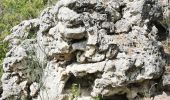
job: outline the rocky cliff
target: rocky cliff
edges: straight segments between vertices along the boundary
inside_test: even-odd
[[[147,97],[152,97],[167,90],[170,85],[170,75],[167,70],[169,56],[167,46],[163,45],[169,39],[168,34],[168,24],[163,21],[169,17],[170,12],[168,6],[168,0],[89,0],[59,0],[56,5],[45,9],[37,19],[27,20],[22,22],[11,30],[11,34],[4,40],[9,42],[9,51],[6,55],[3,64],[4,73],[1,79],[2,80],[3,92],[0,99],[23,100],[72,100],[70,99],[79,100],[141,100]]]

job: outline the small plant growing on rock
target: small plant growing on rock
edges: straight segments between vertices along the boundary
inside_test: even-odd
[[[71,100],[76,100],[79,95],[80,97],[80,86],[77,84],[72,84],[71,91],[72,97],[71,95]]]
[[[92,99],[97,100],[101,100],[99,96],[95,97]]]

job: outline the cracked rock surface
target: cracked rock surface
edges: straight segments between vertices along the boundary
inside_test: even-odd
[[[167,8],[164,3],[158,4],[159,0],[81,0],[59,0],[55,6],[49,7],[42,11],[41,15],[35,19],[23,21],[18,25],[13,28],[10,35],[4,40],[9,42],[9,51],[6,55],[3,64],[4,73],[1,79],[2,81],[3,91],[1,99],[13,98],[12,100],[36,100],[70,100],[71,95],[73,95],[72,90],[72,84],[78,84],[81,94],[73,99],[84,100],[92,100],[96,97],[110,98],[116,95],[125,95],[126,100],[142,100],[143,93],[148,90],[151,96],[158,90],[156,84],[161,83],[158,79],[163,76],[166,63],[165,61],[163,47],[159,37],[161,31],[159,27],[161,19],[167,14]],[[163,84],[166,85],[170,85],[168,78]],[[169,75],[163,77],[167,78]]]

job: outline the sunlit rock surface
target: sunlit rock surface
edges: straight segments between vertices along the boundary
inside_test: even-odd
[[[43,10],[41,14],[37,19],[27,20],[16,26],[12,30],[10,35],[4,40],[9,42],[9,51],[6,55],[3,65],[4,73],[1,79],[3,88],[2,99],[12,98],[14,100],[19,98],[21,100],[69,100],[74,94],[72,91],[72,85],[76,83],[80,91],[79,96],[72,99],[85,100],[92,100],[98,97],[107,99],[115,97],[115,99],[122,95],[123,100],[141,100],[141,98],[146,96],[146,92],[150,95],[154,95],[158,90],[158,84],[161,84],[161,78],[164,73],[166,62],[164,56],[164,49],[160,40],[161,36],[167,38],[167,34],[161,32],[167,29],[162,30],[161,21],[168,13],[166,0],[162,2],[155,0],[59,0],[56,5]],[[165,82],[166,85],[170,85],[170,83]]]

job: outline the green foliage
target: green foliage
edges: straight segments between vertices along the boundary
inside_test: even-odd
[[[72,95],[71,100],[73,100],[77,98],[79,95],[80,97],[80,86],[79,88],[78,84],[72,84],[71,91]]]
[[[0,50],[1,54],[0,52],[0,63],[2,61],[5,56],[6,51],[7,53],[7,48],[8,44],[6,41],[5,43],[3,42],[1,43],[0,41],[0,48],[3,48],[1,49]]]
[[[2,13],[0,17],[0,30],[2,33],[3,34],[9,34],[10,32],[9,30],[14,26],[18,24],[23,20],[25,20],[37,17],[37,15],[38,15],[40,11],[45,5],[43,1],[44,0],[2,0],[1,2],[1,6],[3,9],[2,8]]]
[[[99,97],[94,97],[94,100],[101,100],[101,98]]]
[[[170,25],[170,18],[165,18],[167,19],[163,19],[162,22],[164,24]]]
[[[1,77],[3,72],[2,65],[3,60],[5,57],[7,51],[8,43],[6,41],[5,43],[0,41],[0,77]]]
[[[0,65],[0,76],[2,72],[2,62],[4,58],[7,51],[7,47],[8,47],[7,43],[4,43],[2,42],[6,36],[10,34],[10,31],[12,27],[20,23],[21,21],[31,19],[37,17],[40,13],[40,12],[44,7],[48,6],[57,1],[58,0],[0,0]]]

